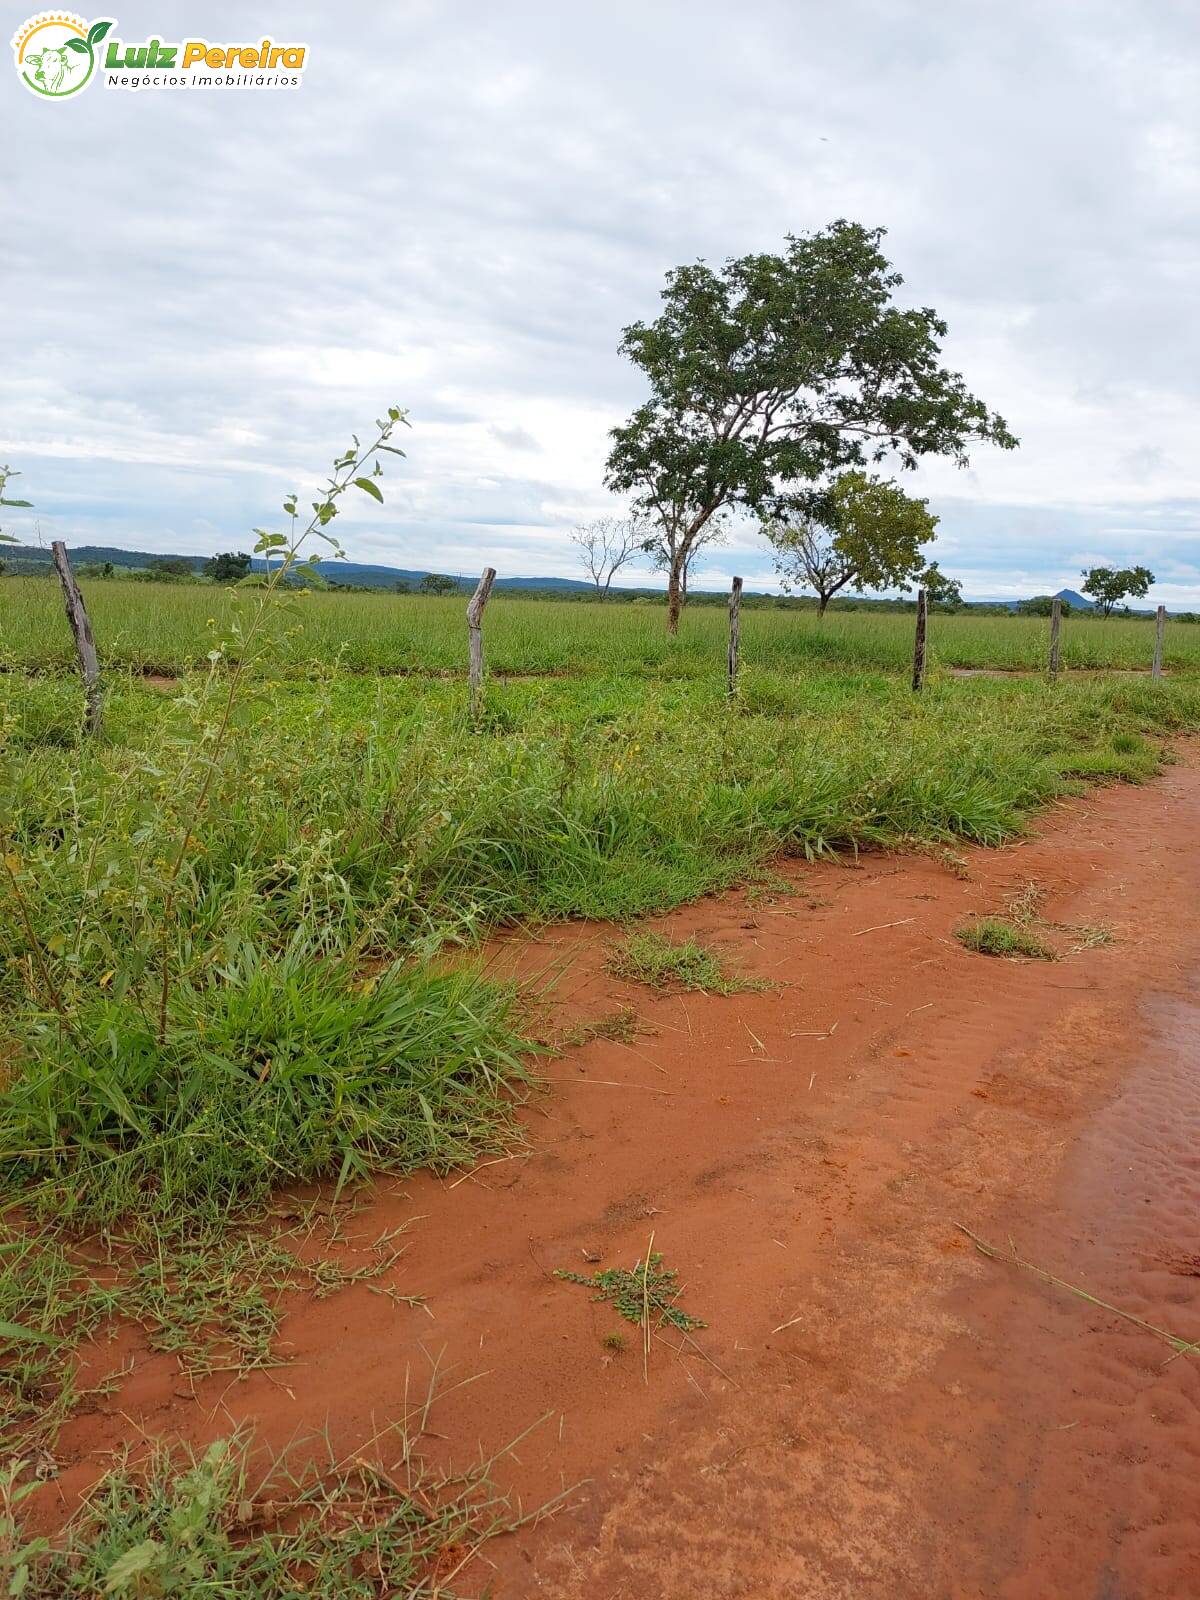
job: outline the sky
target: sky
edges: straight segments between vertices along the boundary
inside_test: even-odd
[[[1054,0],[761,0],[757,3],[417,0],[367,5],[191,4],[120,4],[113,33],[125,40],[302,41],[310,51],[301,86],[287,90],[114,90],[98,81],[67,101],[36,98],[19,83],[10,53],[0,75],[0,306],[0,452],[37,508],[7,531],[167,553],[249,548],[253,526],[279,527],[283,494],[315,484],[348,441],[391,403],[409,412],[405,461],[389,458],[383,509],[362,497],[337,524],[351,559],[452,572],[579,576],[569,532],[579,521],[624,509],[602,486],[608,434],[645,396],[644,379],[617,351],[623,326],[655,315],[665,273],[674,265],[762,251],[841,216],[884,229],[903,303],[935,307],[950,326],[943,357],[1022,440],[1015,453],[979,446],[966,469],[934,461],[903,477],[941,519],[931,556],[976,599],[1077,588],[1085,565],[1146,563],[1158,577],[1149,601],[1200,607],[1200,14],[1193,0]],[[693,584],[776,587],[769,545],[743,522],[725,547],[705,551]],[[6,5],[4,46],[28,13]]]

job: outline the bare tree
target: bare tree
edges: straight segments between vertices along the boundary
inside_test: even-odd
[[[682,557],[674,546],[670,533],[661,527],[646,537],[644,527],[641,547],[655,570],[670,573],[675,565],[678,573],[678,601],[680,609],[686,606],[691,568],[698,553],[705,547],[725,544],[728,539],[729,529],[727,521],[716,518],[704,526],[693,538]]]
[[[581,562],[595,586],[599,601],[606,601],[612,580],[618,570],[642,554],[646,541],[645,529],[636,520],[611,517],[603,517],[576,527],[570,534],[571,541],[578,547]]]

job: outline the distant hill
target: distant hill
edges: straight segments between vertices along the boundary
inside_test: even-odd
[[[330,560],[320,563],[318,570],[327,580],[373,588],[391,588],[400,580],[416,586],[433,569],[399,569],[377,564]],[[113,547],[82,545],[67,548],[74,566],[112,564],[116,568],[145,569],[157,560],[185,561],[197,572],[201,572],[209,556],[126,550]],[[497,579],[495,588],[580,591],[592,588],[591,584],[580,580],[556,577],[518,577]],[[0,559],[24,567],[51,567],[50,550],[34,546],[0,546]],[[479,575],[443,573],[454,578],[464,590],[473,590]],[[252,561],[252,571],[265,571],[267,563],[257,558]]]
[[[1073,609],[1086,610],[1094,609],[1094,603],[1072,589],[1064,588],[1057,592],[1054,597],[1069,603]]]

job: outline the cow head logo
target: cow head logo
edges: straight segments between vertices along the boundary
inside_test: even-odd
[[[33,93],[43,98],[60,99],[77,93],[91,81],[97,66],[97,47],[113,25],[113,19],[101,19],[88,24],[78,16],[57,12],[40,14],[27,20],[13,37],[12,44],[17,71],[26,87]]]

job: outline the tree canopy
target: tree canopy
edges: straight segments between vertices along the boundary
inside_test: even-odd
[[[251,556],[247,553],[224,552],[215,555],[206,562],[204,568],[204,574],[217,582],[236,584],[251,571]]]
[[[1139,565],[1131,568],[1117,569],[1100,566],[1085,569],[1082,574],[1082,592],[1091,597],[1104,617],[1109,616],[1118,604],[1128,597],[1143,598],[1155,580],[1154,575],[1147,567]]]
[[[771,521],[764,527],[776,550],[776,565],[788,586],[810,586],[818,596],[818,613],[823,615],[831,598],[848,585],[858,591],[908,585],[923,568],[921,544],[933,538],[937,520],[928,510],[926,501],[908,497],[895,483],[876,478],[858,469],[841,473],[828,488],[802,497],[803,515],[795,522]],[[935,568],[930,569],[944,585],[948,582]]]
[[[815,233],[788,237],[784,252],[731,258],[718,270],[701,261],[669,272],[658,318],[626,327],[620,347],[649,381],[650,396],[613,435],[605,482],[616,492],[632,494],[638,512],[659,522],[670,559],[668,625],[677,626],[681,574],[697,536],[722,507],[737,508],[766,521],[789,523],[810,511],[803,498],[818,481],[892,457],[904,469],[927,455],[942,455],[965,464],[969,443],[986,440],[1008,449],[1017,443],[1004,421],[968,391],[961,376],[940,364],[940,345],[947,327],[930,308],[903,309],[892,296],[902,280],[879,250],[884,231],[841,220]]]
[[[419,585],[419,592],[430,595],[443,596],[457,593],[459,588],[458,582],[455,578],[444,575],[430,573],[423,577]]]

